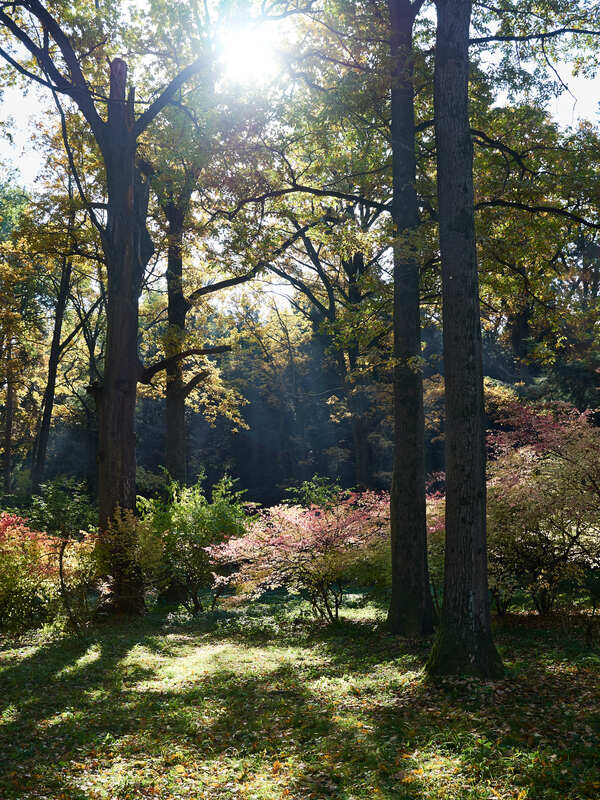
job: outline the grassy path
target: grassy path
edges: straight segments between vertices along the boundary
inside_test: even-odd
[[[135,625],[100,628],[86,638],[36,639],[4,644],[0,652],[0,800],[68,800],[244,798],[250,800],[421,798],[459,800],[510,798],[537,800],[600,799],[600,651],[583,648],[582,627],[575,623],[566,631],[526,616],[497,629],[497,640],[512,675],[496,683],[454,681],[439,685],[426,684],[420,672],[430,644],[394,638],[377,629],[375,609],[354,610],[336,630],[316,630],[291,616],[298,611],[291,603],[216,616],[207,621],[183,624],[153,616]]]

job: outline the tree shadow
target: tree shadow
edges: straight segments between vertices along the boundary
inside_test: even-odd
[[[14,716],[6,715],[1,731],[0,750],[8,773],[2,798],[33,797],[38,793],[77,800],[91,796],[77,784],[75,769],[86,763],[96,772],[109,771],[114,761],[143,763],[143,770],[132,770],[113,796],[143,796],[149,760],[166,796],[170,780],[182,782],[175,769],[182,763],[194,782],[203,779],[203,764],[225,759],[223,786],[239,778],[236,765],[242,764],[248,781],[259,773],[293,792],[291,797],[339,797],[344,785],[354,786],[366,775],[376,775],[380,769],[381,753],[375,727],[348,726],[337,716],[335,702],[309,685],[317,677],[313,669],[281,662],[257,675],[219,666],[218,640],[210,643],[216,650],[210,672],[166,689],[163,684],[153,685],[156,669],[122,660],[138,645],[164,654],[164,646],[157,646],[157,631],[114,631],[86,640],[65,640],[44,646],[3,673],[4,709],[15,707]],[[186,636],[168,650],[173,655],[190,645],[190,637]],[[292,765],[293,778],[286,780],[288,762]]]
[[[85,640],[69,639],[47,644],[6,669],[0,676],[4,713],[0,736],[0,758],[5,759],[7,776],[0,784],[2,800],[42,797],[89,800],[104,779],[113,798],[170,797],[235,797],[234,788],[258,786],[257,796],[315,800],[376,797],[400,799],[431,797],[437,785],[441,796],[488,799],[494,786],[518,784],[536,798],[591,797],[600,769],[595,756],[600,725],[598,688],[585,656],[573,663],[570,643],[556,637],[554,657],[543,658],[543,633],[528,636],[526,646],[508,631],[500,637],[504,651],[512,657],[512,675],[494,683],[460,680],[428,684],[416,672],[427,654],[427,643],[399,639],[361,622],[312,632],[312,642],[303,633],[293,650],[289,634],[264,642],[238,632],[189,625],[158,627],[155,619],[133,626],[101,630]],[[565,713],[572,733],[563,744]],[[385,677],[385,692],[377,684]]]

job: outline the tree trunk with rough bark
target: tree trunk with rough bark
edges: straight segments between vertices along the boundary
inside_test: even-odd
[[[435,109],[443,305],[444,353],[445,376],[446,538],[444,595],[440,627],[427,667],[429,674],[469,674],[494,678],[502,673],[502,664],[492,640],[487,579],[485,440],[482,355],[472,167],[473,151],[469,120],[468,95],[469,62],[468,53],[471,0],[437,0],[437,31],[434,99]]]
[[[11,493],[12,485],[13,445],[13,435],[14,421],[16,410],[16,400],[14,370],[12,363],[13,353],[13,343],[9,340],[6,353],[7,370],[6,376],[5,416],[4,425],[3,448],[3,489],[6,494]]]
[[[180,350],[185,336],[186,317],[190,306],[183,293],[182,278],[182,254],[185,211],[173,203],[168,203],[162,207],[168,222],[168,252],[167,275],[169,342],[167,357]],[[166,466],[172,478],[184,485],[187,480],[187,445],[185,421],[185,396],[182,360],[168,364],[166,371]]]
[[[138,329],[138,302],[144,271],[154,250],[146,225],[149,185],[136,165],[136,138],[134,130],[134,96],[132,90],[126,100],[127,65],[119,58],[111,63],[110,95],[104,152],[107,180],[108,209],[106,229],[103,236],[103,246],[107,269],[107,336],[103,380],[96,394],[99,436],[98,459],[98,488],[100,530],[108,529],[117,509],[134,510],[136,497],[135,410],[139,365],[137,345]],[[127,565],[130,559],[120,552],[113,552],[110,559],[114,565],[113,606],[115,611],[126,613],[140,612],[144,604],[141,577],[133,565]]]
[[[420,285],[415,237],[419,224],[416,184],[416,170],[412,34],[417,6],[408,0],[389,0],[391,24],[392,85],[391,96],[392,126],[393,197],[392,212],[397,236],[394,248],[394,459],[391,502],[392,591],[387,625],[395,633],[409,636],[433,631],[434,613],[430,589],[427,560],[423,394],[421,360]]]
[[[37,492],[43,479],[54,403],[58,368],[60,360],[60,348],[63,322],[70,288],[72,267],[69,257],[63,257],[59,290],[54,311],[54,326],[49,357],[47,378],[42,403],[43,411],[33,453],[32,466],[32,492]]]

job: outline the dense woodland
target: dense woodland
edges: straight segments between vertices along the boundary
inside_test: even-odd
[[[1,104],[0,137],[40,160],[36,182],[23,182],[18,163],[6,159],[0,179],[0,635],[0,677],[8,700],[0,718],[0,759],[10,763],[0,793],[5,798],[453,798],[590,799],[600,796],[598,666],[600,586],[600,127],[585,118],[568,126],[551,112],[573,74],[595,78],[600,52],[600,3],[589,0],[165,0],[46,2],[0,2],[0,90],[39,106],[24,143],[19,109]],[[60,736],[48,742],[43,732],[60,718]],[[39,690],[47,681],[59,686],[53,698]],[[165,702],[142,696],[152,684]]]

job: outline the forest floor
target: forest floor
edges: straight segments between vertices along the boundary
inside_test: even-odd
[[[428,683],[421,673],[431,642],[394,638],[381,628],[382,613],[373,606],[350,608],[339,627],[316,630],[293,601],[252,606],[239,612],[219,612],[203,620],[186,622],[174,614],[151,615],[135,624],[99,627],[82,638],[38,635],[0,646],[0,799],[110,800],[118,798],[299,800],[303,798],[473,800],[514,798],[536,800],[600,799],[600,630],[593,648],[585,645],[582,619],[546,620],[524,614],[496,622],[496,639],[510,674],[495,683],[462,680]]]

